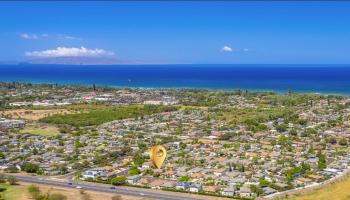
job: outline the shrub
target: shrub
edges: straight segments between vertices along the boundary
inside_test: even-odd
[[[65,200],[68,198],[64,195],[59,193],[54,193],[50,195],[49,198],[51,200]]]
[[[32,197],[32,198],[36,199],[40,198],[41,194],[40,196],[40,191],[38,187],[39,186],[34,185],[30,185],[28,188],[28,191]]]
[[[16,185],[17,183],[17,181],[15,177],[13,176],[8,176],[7,178],[7,182],[8,181],[10,185]]]
[[[346,139],[345,138],[341,138],[343,139],[340,139],[338,143],[340,144],[338,145],[346,146],[348,144]]]
[[[13,166],[11,166],[5,169],[5,171],[9,173],[17,173],[19,171],[17,167]]]
[[[4,174],[0,174],[0,183],[5,183],[6,182],[6,178]]]

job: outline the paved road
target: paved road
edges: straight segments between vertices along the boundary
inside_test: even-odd
[[[155,199],[170,200],[182,200],[186,199],[191,200],[202,200],[206,198],[193,197],[189,194],[183,197],[184,194],[178,195],[174,192],[170,192],[160,191],[159,192],[147,189],[134,188],[116,187],[113,189],[109,188],[113,186],[110,186],[101,184],[87,183],[72,183],[72,185],[68,184],[68,181],[64,180],[57,180],[48,178],[44,178],[33,176],[28,176],[14,175],[18,181],[33,183],[48,185],[55,186],[70,188],[75,188],[78,186],[82,187],[82,189],[89,191],[105,192],[123,195],[127,195],[134,196],[151,198]]]

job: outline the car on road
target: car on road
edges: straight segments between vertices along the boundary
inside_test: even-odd
[[[111,189],[117,189],[113,186],[111,187],[109,188]]]
[[[144,196],[146,194],[142,193],[138,193],[142,196]]]
[[[76,189],[82,189],[84,187],[80,186],[76,186]]]
[[[73,183],[72,182],[68,182],[68,185],[73,185]]]

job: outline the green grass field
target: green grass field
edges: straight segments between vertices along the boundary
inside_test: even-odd
[[[58,129],[56,127],[48,126],[46,127],[27,127],[20,132],[23,133],[24,133],[36,135],[40,135],[45,137],[49,137],[58,135],[59,133]]]
[[[66,124],[78,127],[83,126],[89,126],[98,125],[110,121],[123,119],[130,118],[142,117],[148,115],[163,112],[172,111],[177,109],[176,107],[168,106],[141,105],[129,105],[125,106],[108,106],[110,107],[102,106],[95,106],[85,107],[87,106],[73,107],[78,110],[81,108],[84,113],[75,114],[59,115],[55,115],[44,118],[40,120],[41,122],[55,124]]]

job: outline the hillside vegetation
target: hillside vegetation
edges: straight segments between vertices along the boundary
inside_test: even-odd
[[[350,176],[347,177],[347,178],[343,180],[322,188],[313,190],[313,191],[295,195],[288,198],[280,198],[277,200],[329,200],[349,200],[350,198],[349,187],[350,189]]]

